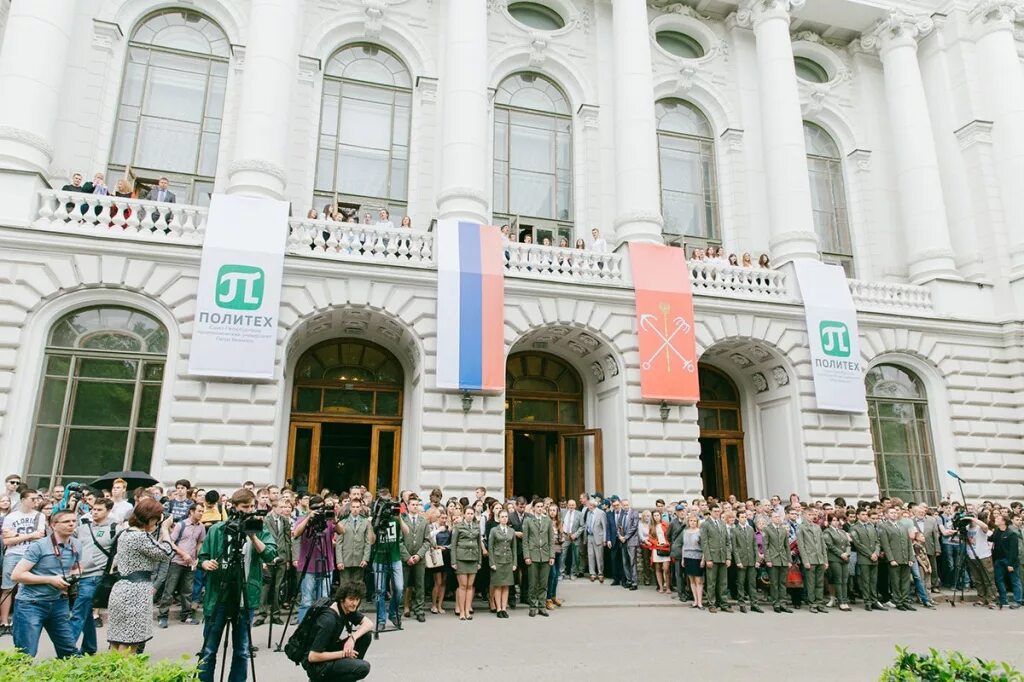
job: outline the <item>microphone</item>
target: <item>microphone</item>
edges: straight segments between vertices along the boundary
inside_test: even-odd
[[[961,482],[961,483],[965,482],[957,473],[952,470],[947,470],[947,474],[953,478]]]

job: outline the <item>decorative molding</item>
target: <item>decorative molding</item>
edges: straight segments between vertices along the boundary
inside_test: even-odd
[[[287,186],[288,178],[288,174],[284,168],[272,162],[262,159],[240,159],[230,162],[228,172],[229,177],[240,172],[256,172],[271,176],[280,181],[283,186]]]
[[[232,66],[237,71],[243,71],[245,66],[246,48],[242,45],[231,44],[230,46],[232,58]]]
[[[468,199],[477,202],[483,206],[487,205],[488,198],[484,192],[470,187],[449,187],[437,193],[436,200],[438,207],[442,203],[451,199]]]
[[[984,33],[995,30],[1014,30],[1015,22],[1024,22],[1024,4],[1018,0],[978,0],[977,6],[970,11],[968,17],[979,25]]]
[[[684,63],[678,70],[676,86],[676,90],[682,94],[686,94],[693,88],[697,73],[697,66],[691,63]]]
[[[664,227],[664,222],[663,217],[660,212],[654,211],[634,211],[634,212],[621,215],[615,218],[613,225],[616,231],[623,225],[636,222],[654,223],[660,227]]]
[[[438,78],[423,76],[417,76],[415,85],[417,92],[419,92],[421,100],[425,102],[436,102],[437,98]]]
[[[773,379],[778,387],[787,386],[790,382],[790,378],[784,367],[779,365],[772,368],[771,371]]]
[[[706,22],[712,22],[713,18],[708,15],[702,14],[692,7],[676,0],[648,0],[648,4],[651,8],[662,11],[667,14],[675,14],[693,18],[699,21]]]
[[[728,128],[721,133],[720,138],[730,151],[742,151],[743,147],[744,129]]]
[[[92,40],[92,46],[100,50],[111,51],[114,44],[120,41],[123,37],[123,33],[120,27],[117,23],[93,19],[93,26],[94,30]]]
[[[957,129],[954,133],[962,150],[966,150],[977,144],[992,144],[992,139],[991,134],[994,122],[976,119]]]
[[[387,0],[362,0],[364,19],[364,37],[372,39],[376,39],[380,36],[383,26],[384,17],[388,4]]]
[[[769,390],[768,382],[763,373],[759,372],[756,372],[751,375],[751,379],[757,393],[763,393]]]
[[[507,8],[508,0],[487,0],[487,10],[489,14],[495,12],[505,11]]]
[[[595,105],[582,104],[578,109],[577,114],[584,129],[597,129],[599,121],[599,107]]]
[[[869,50],[877,50],[881,53],[892,47],[900,44],[915,43],[933,30],[934,22],[931,17],[923,15],[910,15],[898,10],[889,11],[888,16],[876,23],[874,27],[860,37],[860,45]]]
[[[542,67],[547,58],[548,37],[543,32],[537,31],[531,31],[529,35],[529,49],[530,47],[529,62],[530,66],[534,68],[538,68]]]
[[[805,6],[806,0],[741,0],[739,7],[726,21],[742,28],[755,28],[762,19],[774,16],[790,15],[792,11]]]
[[[590,369],[592,374],[597,382],[600,383],[606,379],[604,369],[600,361],[593,361],[590,365]]]
[[[606,354],[603,361],[606,374],[609,377],[613,377],[618,376],[620,370],[615,358],[612,354]]]
[[[321,71],[321,60],[318,58],[299,55],[298,68],[298,79],[304,82],[314,82],[317,74]]]
[[[871,170],[871,158],[872,152],[869,150],[859,149],[855,149],[848,154],[847,153],[847,158],[854,164],[854,168],[859,171],[867,172]]]
[[[0,125],[0,140],[6,140],[20,143],[33,148],[43,153],[48,159],[52,159],[54,155],[54,147],[44,138],[36,133],[12,126]]]

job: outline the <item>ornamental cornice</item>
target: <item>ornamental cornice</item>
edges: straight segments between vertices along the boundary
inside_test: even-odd
[[[92,43],[93,47],[102,50],[111,51],[114,44],[123,38],[123,33],[120,27],[117,23],[93,19],[93,30]]]
[[[916,48],[916,42],[931,32],[934,27],[934,22],[930,17],[923,15],[910,15],[903,12],[894,10],[889,13],[887,17],[881,20],[870,30],[860,37],[860,46],[868,50],[878,50],[881,54],[893,47],[904,45],[912,45]]]
[[[299,55],[298,68],[298,78],[305,82],[313,82],[321,68],[321,61],[319,58]]]
[[[714,21],[711,16],[702,14],[691,6],[680,2],[677,0],[648,0],[648,5],[652,8],[668,14],[675,14],[692,18],[707,23]]]
[[[755,27],[765,19],[784,18],[788,21],[792,12],[804,6],[807,0],[742,0],[738,8],[730,17],[735,25],[745,28]]]
[[[864,172],[867,172],[871,170],[871,150],[859,149],[855,149],[848,154],[847,153],[847,158],[853,163],[856,170]]]
[[[0,125],[0,140],[6,140],[21,143],[33,148],[45,154],[48,159],[52,159],[54,155],[54,150],[53,146],[49,144],[45,138],[30,131],[11,126]]]
[[[240,172],[256,172],[271,176],[280,181],[283,185],[287,185],[288,178],[286,170],[279,165],[264,159],[238,159],[230,163],[228,169],[228,175],[231,176]]]
[[[652,223],[662,227],[664,226],[664,219],[660,212],[640,210],[633,212],[622,214],[615,218],[613,225],[616,231],[623,225],[631,223]]]
[[[1020,0],[979,0],[978,5],[969,12],[969,18],[980,26],[983,31],[994,30],[1013,30],[1016,22],[1024,21],[1024,3]]]
[[[577,113],[584,129],[592,129],[597,128],[599,120],[599,107],[595,105],[583,104],[578,109]]]
[[[728,128],[721,133],[720,138],[730,151],[742,151],[743,147],[744,129]]]
[[[425,76],[417,76],[416,81],[416,89],[420,94],[421,100],[429,102],[435,102],[437,98],[438,82],[437,78]]]
[[[977,144],[991,144],[992,140],[991,134],[994,122],[976,119],[968,123],[955,131],[954,134],[962,150],[967,150]]]

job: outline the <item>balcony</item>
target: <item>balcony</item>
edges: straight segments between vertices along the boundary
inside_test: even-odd
[[[52,233],[69,234],[115,240],[195,246],[203,244],[208,209],[201,207],[43,189],[33,229]],[[435,233],[292,217],[286,247],[287,253],[296,257],[430,269],[435,269]],[[522,243],[504,245],[505,277],[615,287],[631,287],[623,272],[623,255]],[[687,262],[694,295],[750,301],[799,303],[786,271],[740,267],[712,261]],[[848,280],[857,310],[892,314],[929,316],[935,314],[929,289],[907,284]]]

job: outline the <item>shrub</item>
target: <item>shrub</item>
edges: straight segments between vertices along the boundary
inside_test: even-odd
[[[897,656],[895,665],[884,670],[880,678],[880,682],[1024,682],[1024,674],[1007,664],[984,660],[976,658],[970,659],[959,652],[940,652],[931,648],[928,655],[922,655],[910,652],[905,648],[897,647]]]
[[[187,658],[177,661],[160,661],[153,664],[146,655],[128,655],[114,652],[102,653],[97,655],[62,659],[36,660],[16,650],[2,650],[0,654],[0,682],[191,682],[198,679],[196,665]]]

